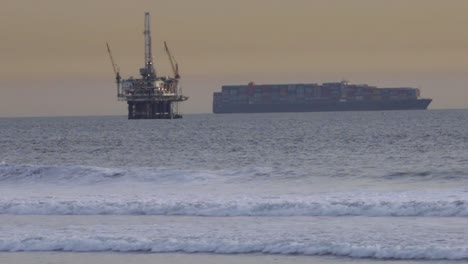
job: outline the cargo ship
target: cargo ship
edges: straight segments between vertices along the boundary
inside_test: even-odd
[[[350,84],[345,81],[340,82],[335,82],[319,84],[276,84],[258,85],[252,82],[246,85],[228,85],[222,86],[222,91],[213,93],[213,113],[219,114],[228,113],[257,113],[280,112],[313,112],[336,111],[368,111],[391,110],[425,110],[433,100],[431,99],[420,98],[420,89],[408,87],[388,88],[379,88],[365,84]]]

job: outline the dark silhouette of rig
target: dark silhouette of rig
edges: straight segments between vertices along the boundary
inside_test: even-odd
[[[126,101],[128,105],[128,119],[170,119],[183,118],[179,111],[179,103],[188,100],[188,96],[183,96],[179,84],[180,76],[177,62],[170,52],[166,42],[164,42],[165,50],[169,58],[173,73],[173,77],[163,76],[157,76],[153,63],[152,48],[150,25],[150,15],[147,11],[145,14],[144,29],[145,53],[145,66],[140,69],[141,78],[134,78],[122,79],[120,73],[119,67],[115,63],[108,43],[107,48],[113,68],[117,85],[117,96],[119,101]]]

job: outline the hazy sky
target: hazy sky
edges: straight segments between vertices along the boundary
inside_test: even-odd
[[[245,84],[250,81],[258,83],[299,83],[337,81],[345,79],[353,83],[366,83],[377,86],[412,86],[421,88],[423,97],[434,98],[430,108],[468,108],[468,1],[464,0],[231,0],[34,0],[2,0],[0,11],[0,116],[111,115],[126,115],[126,103],[116,101],[114,78],[105,45],[109,41],[115,59],[124,77],[136,76],[144,61],[143,31],[144,11],[152,12],[153,51],[158,73],[170,75],[170,67],[162,45],[165,39],[179,62],[184,92],[191,97],[182,107],[184,113],[211,113],[212,93],[225,84]]]

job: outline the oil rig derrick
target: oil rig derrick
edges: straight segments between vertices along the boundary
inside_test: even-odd
[[[178,69],[178,65],[165,42],[164,43],[165,50],[169,58],[173,73],[173,77],[165,76],[158,76],[153,63],[151,34],[150,27],[150,14],[146,11],[144,25],[145,55],[145,62],[144,67],[140,69],[141,78],[134,78],[122,79],[120,73],[119,67],[115,63],[108,43],[107,48],[114,71],[117,88],[117,96],[119,101],[126,101],[128,106],[128,119],[171,119],[182,118],[178,108],[180,102],[188,100],[188,96],[183,96],[179,84],[180,77]]]

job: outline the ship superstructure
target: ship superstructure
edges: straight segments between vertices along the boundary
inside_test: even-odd
[[[258,85],[254,83],[250,83],[247,85],[229,85],[223,86],[221,92],[215,92],[213,95],[213,113],[253,113],[276,112],[304,112],[327,111],[359,111],[382,110],[411,110],[426,109],[433,99],[420,99],[420,89],[408,87],[390,88],[379,88],[364,84],[360,85],[350,84],[346,81],[338,82],[318,84],[276,84]]]
[[[164,41],[165,50],[169,58],[173,73],[173,77],[165,76],[158,76],[154,64],[152,53],[152,44],[150,26],[150,15],[147,11],[145,14],[144,27],[145,57],[144,66],[139,72],[142,78],[136,78],[130,77],[126,79],[121,79],[120,71],[113,58],[109,45],[107,47],[115,75],[117,87],[117,96],[119,101],[126,101],[128,106],[128,119],[168,119],[183,118],[179,111],[179,103],[188,99],[187,96],[182,95],[181,89],[179,85],[180,75],[178,69],[178,65],[165,42]]]

